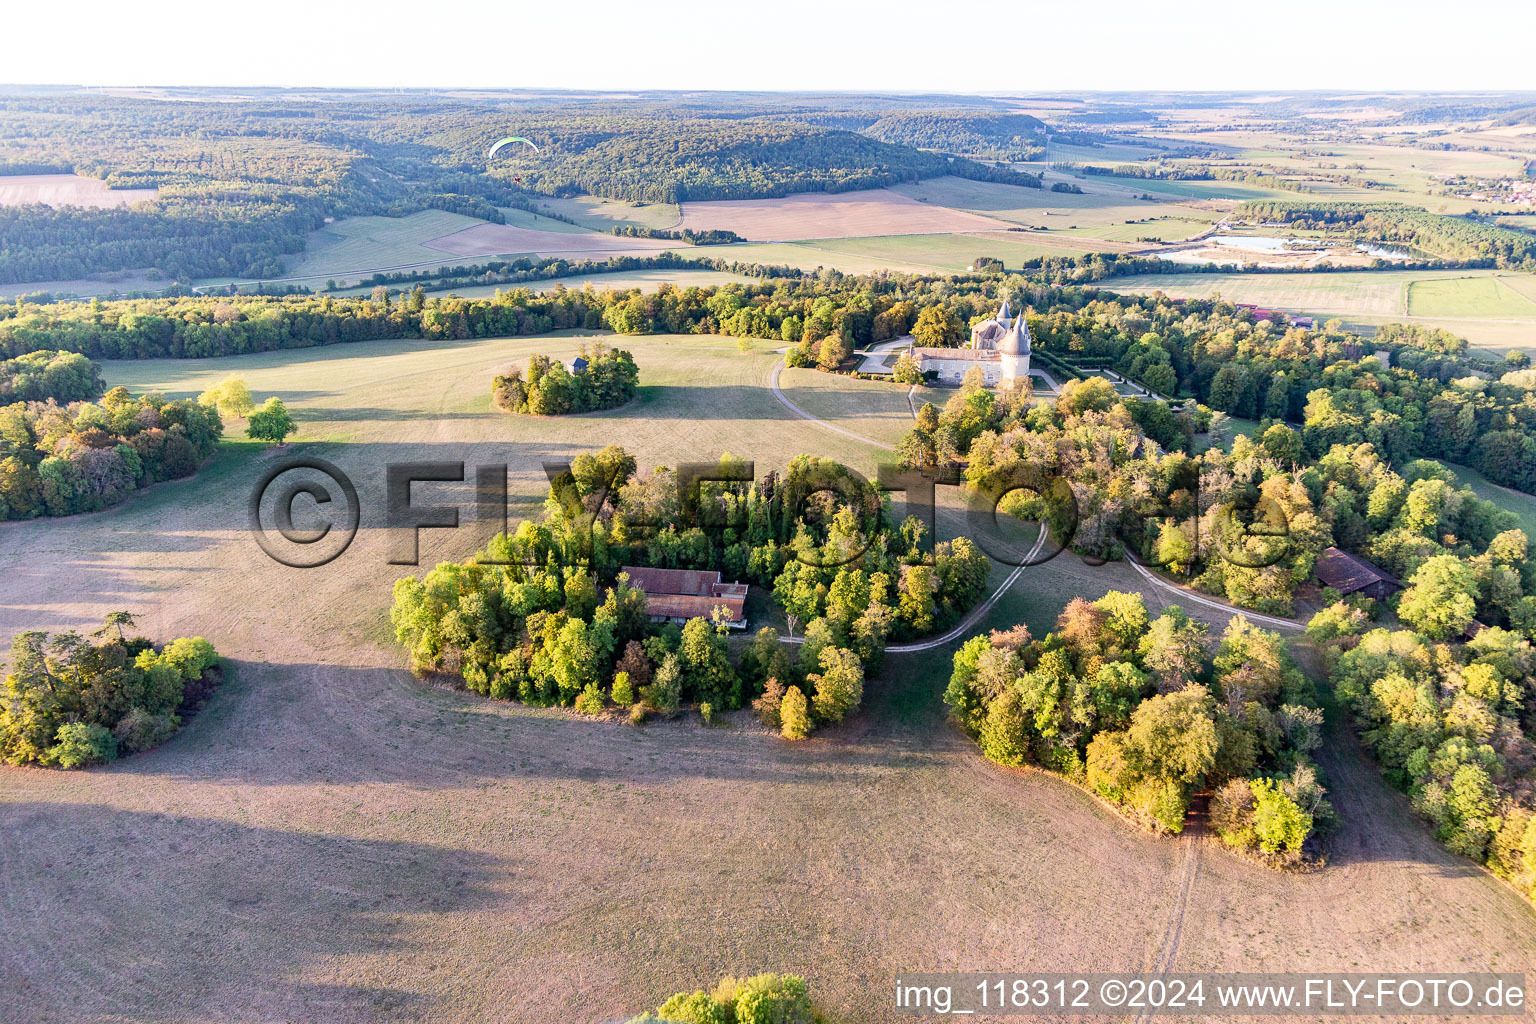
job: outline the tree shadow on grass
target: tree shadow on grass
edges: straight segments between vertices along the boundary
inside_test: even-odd
[[[891,741],[884,720],[824,731],[807,743],[790,743],[760,730],[745,711],[731,725],[707,729],[692,712],[638,727],[626,724],[619,713],[595,721],[564,709],[536,708],[415,681],[404,670],[313,664],[278,665],[235,661],[230,683],[165,746],[91,771],[251,786],[381,782],[431,790],[454,790],[508,780],[598,783],[637,783],[694,779],[813,786],[857,776],[865,770],[931,769],[941,755],[911,733]]]
[[[503,901],[491,880],[503,870],[492,856],[448,847],[251,826],[221,819],[128,811],[98,804],[25,802],[0,805],[5,869],[0,885],[9,961],[0,974],[9,984],[0,1008],[2,1021],[226,1019],[252,1021],[354,1021],[392,1015],[430,1016],[437,997],[375,980],[394,973],[364,960],[359,984],[306,981],[304,977],[359,968],[346,960],[385,956],[396,962],[431,953],[430,929],[414,917],[486,910]]]

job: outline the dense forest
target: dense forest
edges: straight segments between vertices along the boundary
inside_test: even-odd
[[[16,402],[55,402],[66,405],[72,402],[94,400],[104,393],[105,385],[99,366],[79,353],[40,350],[21,355],[16,358],[0,361],[0,403],[9,404]]]
[[[1044,123],[1031,115],[975,111],[904,111],[888,113],[864,129],[865,134],[882,141],[949,153],[1011,161],[1040,160],[1044,155],[1047,129]]]
[[[31,95],[0,98],[0,136],[8,140],[0,174],[73,173],[102,179],[113,188],[157,188],[158,196],[127,209],[32,206],[0,208],[0,283],[79,279],[95,273],[152,269],[171,281],[220,276],[279,277],[286,257],[304,250],[306,235],[332,218],[365,214],[401,215],[433,207],[500,222],[499,206],[526,206],[530,195],[595,195],[640,202],[745,198],[870,188],[950,174],[1038,187],[1037,177],[879,140],[852,130],[733,110],[715,116],[665,103],[508,109],[482,103],[432,98],[303,104],[266,100],[224,103],[170,102],[95,96]],[[500,157],[487,166],[486,148],[511,128],[537,141],[540,152]]]

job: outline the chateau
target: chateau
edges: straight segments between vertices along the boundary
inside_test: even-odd
[[[924,372],[934,371],[941,382],[960,382],[973,366],[981,368],[986,384],[992,385],[1030,375],[1031,340],[1023,312],[1013,316],[1006,298],[995,316],[975,325],[972,329],[970,347],[964,348],[911,347],[910,353]]]

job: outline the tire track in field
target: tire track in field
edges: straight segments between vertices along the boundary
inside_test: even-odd
[[[784,407],[797,416],[829,430],[855,440],[889,452],[895,452],[895,447],[865,437],[821,419],[803,409],[791,401],[783,392],[779,383],[781,371],[787,366],[782,358],[774,367],[770,373],[768,383],[775,397]]]
[[[1178,954],[1191,894],[1197,876],[1204,829],[1203,823],[1194,822],[1188,827],[1185,837],[1181,840],[1185,845],[1186,852],[1181,866],[1176,896],[1158,955],[1150,973],[1159,977],[1170,973]],[[1155,1008],[1149,1006],[1133,1018],[1136,1024],[1148,1024],[1153,1016]]]

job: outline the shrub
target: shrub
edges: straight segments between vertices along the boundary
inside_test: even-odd
[[[823,1018],[815,1011],[806,982],[796,975],[765,973],[743,979],[724,977],[711,993],[701,990],[673,995],[652,1013],[646,1013],[631,1019],[628,1024],[802,1024],[818,1024]]]
[[[723,1005],[706,992],[702,990],[687,994],[680,993],[671,997],[656,1010],[659,1020],[681,1024],[735,1024],[735,1017],[730,1007]]]
[[[785,692],[785,687],[776,676],[768,679],[764,685],[764,691],[753,703],[753,709],[764,726],[777,729],[781,726],[781,707]]]
[[[623,671],[617,671],[613,678],[611,694],[614,703],[622,707],[628,707],[635,703],[635,696],[629,674]]]
[[[861,704],[864,679],[863,669],[856,655],[851,651],[835,647],[826,647],[820,652],[819,661],[823,671],[807,678],[816,689],[812,702],[818,721],[828,724],[838,724]]]
[[[214,407],[223,418],[245,418],[256,407],[248,387],[242,379],[232,375],[201,394],[198,399],[200,405]]]
[[[218,656],[213,646],[203,637],[178,638],[166,645],[161,654],[162,660],[177,668],[184,680],[192,680],[201,677],[206,670],[218,663]]]
[[[668,714],[676,711],[680,706],[682,686],[682,670],[676,654],[667,654],[655,674],[651,683],[643,692],[646,703],[659,713]]]
[[[647,711],[644,705],[638,703],[631,706],[629,710],[629,722],[633,725],[641,725],[645,723],[647,716]]]
[[[173,714],[152,714],[140,707],[134,707],[120,719],[113,731],[121,750],[131,753],[151,749],[166,741],[179,727],[180,718]]]
[[[893,379],[896,383],[910,385],[921,384],[923,377],[919,362],[909,354],[903,353],[898,358],[893,368]]]
[[[605,709],[604,697],[601,689],[596,682],[590,682],[576,698],[574,706],[577,711],[584,714],[593,715],[602,714]]]
[[[807,984],[799,976],[764,973],[755,976],[736,985],[735,1012],[736,1024],[813,1024],[815,1016]],[[732,979],[722,982],[723,989]]]
[[[282,401],[275,396],[270,398],[258,409],[251,412],[248,421],[247,434],[249,438],[281,444],[287,436],[298,429]]]
[[[713,725],[714,717],[714,709],[712,704],[706,701],[700,703],[699,710],[705,725],[708,726]]]
[[[1237,849],[1251,849],[1256,841],[1253,823],[1255,803],[1253,791],[1248,781],[1243,779],[1233,779],[1224,784],[1213,796],[1210,807],[1210,816],[1212,828],[1223,841]]]
[[[117,738],[105,727],[93,723],[73,722],[60,727],[57,732],[55,745],[48,749],[46,761],[67,769],[108,762],[116,758],[118,751]]]
[[[781,734],[786,740],[801,740],[807,738],[811,730],[811,726],[807,698],[798,686],[790,686],[784,695],[780,709],[781,727]]]
[[[1311,829],[1312,817],[1287,796],[1270,779],[1256,779],[1250,783],[1254,798],[1253,829],[1259,847],[1267,853],[1276,853],[1283,850],[1289,853],[1297,852]]]

